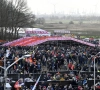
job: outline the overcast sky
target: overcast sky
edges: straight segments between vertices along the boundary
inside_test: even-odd
[[[57,13],[55,14],[59,13],[66,14],[70,14],[75,15],[73,14],[78,15],[100,15],[100,0],[27,0],[28,6],[34,14],[52,14]]]

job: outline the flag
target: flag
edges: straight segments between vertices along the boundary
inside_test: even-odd
[[[6,57],[9,57],[10,51],[10,49],[7,49],[6,52]]]
[[[84,80],[83,83],[84,86],[87,82],[87,80]]]
[[[8,83],[6,83],[6,88],[11,88],[12,86]]]

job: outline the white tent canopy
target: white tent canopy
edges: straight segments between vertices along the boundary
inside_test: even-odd
[[[65,33],[63,34],[68,33],[69,35],[70,31],[68,30],[60,29],[62,30],[54,30],[55,33]]]
[[[25,31],[26,34],[32,34],[40,36],[50,36],[51,34],[51,33],[45,30],[38,28],[26,28]]]
[[[51,33],[45,30],[38,28],[24,28],[18,33],[22,34],[26,33],[24,34],[32,36],[34,35],[43,36],[50,36],[51,34]]]
[[[27,28],[25,31],[25,33],[32,34],[30,33],[37,34],[48,34],[48,32],[42,29],[38,28]]]

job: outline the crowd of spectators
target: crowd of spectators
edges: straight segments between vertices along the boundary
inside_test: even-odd
[[[0,46],[0,63],[3,67],[3,61],[5,58],[4,56],[6,56],[6,64],[8,66],[13,62],[16,60],[17,60],[24,55],[30,54],[32,56],[30,57],[24,58],[17,63],[12,67],[9,69],[8,74],[13,74],[18,73],[22,74],[42,73],[42,71],[46,71],[46,75],[43,76],[43,80],[41,81],[71,81],[69,80],[75,81],[75,82],[78,86],[74,88],[81,88],[79,89],[71,89],[73,88],[72,84],[62,86],[56,83],[55,85],[51,85],[53,84],[51,83],[45,86],[42,85],[43,86],[42,89],[38,89],[36,90],[89,90],[89,89],[83,89],[86,88],[92,88],[93,87],[88,87],[88,84],[83,85],[79,85],[81,80],[86,80],[86,81],[90,78],[94,79],[93,78],[93,74],[83,75],[80,74],[80,72],[85,71],[89,71],[91,72],[95,70],[93,70],[94,60],[94,55],[95,55],[100,51],[99,48],[95,47],[91,47],[83,45],[77,44],[78,45],[69,44],[71,45],[64,43],[56,43],[52,44],[48,43],[50,44],[42,44],[34,47],[30,46],[25,46],[21,47],[21,46],[12,47]],[[96,71],[100,72],[99,71],[100,60],[99,53],[96,57],[95,61],[96,63]],[[60,71],[69,71],[69,73],[65,72],[66,73],[60,73]],[[3,70],[1,68],[1,74],[3,74]],[[97,75],[97,79],[99,79],[100,77],[99,75]],[[58,88],[59,86],[59,89],[55,89],[56,87]],[[78,72],[73,72],[75,70]],[[51,73],[49,73],[47,72],[51,72]],[[52,72],[56,72],[54,73],[52,73]],[[32,80],[35,81],[35,80],[36,79]],[[42,86],[40,85],[40,87],[39,88]],[[63,89],[61,88],[63,87]],[[27,83],[27,80],[26,81]],[[49,89],[50,88],[52,89]],[[91,90],[93,89],[90,89]]]

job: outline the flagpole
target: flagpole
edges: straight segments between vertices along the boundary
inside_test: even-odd
[[[41,77],[41,75],[40,75],[35,84],[32,90],[36,90],[35,89]]]
[[[6,70],[4,70],[4,90],[6,90],[6,81],[7,75]],[[6,69],[6,56],[4,56],[4,69]]]

